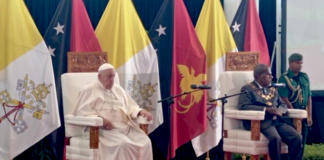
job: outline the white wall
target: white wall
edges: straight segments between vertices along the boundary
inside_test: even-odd
[[[311,85],[311,90],[324,90],[324,9],[323,11],[324,4],[324,0],[313,0],[309,1],[303,0],[287,0],[287,58],[292,53],[296,52],[302,54],[304,58],[303,71],[308,73],[310,79]],[[288,67],[288,60],[284,60],[286,61]]]

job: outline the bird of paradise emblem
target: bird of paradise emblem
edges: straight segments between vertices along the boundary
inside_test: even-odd
[[[190,86],[191,84],[195,84],[202,85],[206,78],[206,74],[197,74],[199,75],[195,76],[195,70],[191,67],[190,71],[189,68],[185,65],[177,65],[178,69],[178,70],[182,76],[182,78],[180,82],[180,86],[182,93],[184,92],[188,92],[192,90]],[[200,91],[189,93],[189,103],[186,102],[188,102],[187,97],[188,99],[187,95],[183,95],[178,102],[178,103],[180,107],[179,108],[175,108],[176,111],[181,114],[187,113],[194,104],[200,102],[203,96],[204,92],[205,91],[201,90]],[[186,104],[184,103],[185,101],[186,103]]]

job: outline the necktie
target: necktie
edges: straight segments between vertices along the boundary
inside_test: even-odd
[[[267,95],[265,94],[267,94],[266,88],[262,88],[263,94]]]

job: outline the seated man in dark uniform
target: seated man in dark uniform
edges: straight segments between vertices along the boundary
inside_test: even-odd
[[[254,91],[243,94],[239,97],[238,105],[240,110],[249,110],[266,111],[265,119],[261,121],[261,132],[264,136],[268,138],[269,142],[268,146],[269,150],[270,158],[273,160],[280,160],[281,142],[283,142],[288,145],[290,158],[292,160],[302,160],[302,137],[294,128],[287,124],[282,120],[281,116],[287,112],[287,106],[281,99],[278,94],[277,90],[274,88],[268,88],[271,84],[272,78],[271,72],[268,66],[264,64],[260,64],[255,67],[254,72],[254,81],[247,85],[243,86],[241,90],[242,92],[254,90],[260,88],[261,90]],[[244,121],[243,124],[246,129],[251,129],[250,121]]]

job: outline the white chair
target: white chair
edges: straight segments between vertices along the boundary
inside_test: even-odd
[[[102,118],[97,117],[75,116],[71,114],[76,104],[77,99],[79,91],[85,86],[93,81],[97,80],[98,73],[85,73],[81,72],[79,73],[66,73],[61,76],[62,84],[63,105],[65,120],[65,134],[68,144],[66,147],[66,159],[74,160],[95,160],[99,159],[98,145],[99,143],[99,129],[103,124]],[[143,117],[139,117],[135,122],[149,124],[153,121],[147,122]],[[82,134],[85,127],[90,127],[90,136],[88,135],[86,136]],[[119,85],[119,79],[116,73],[115,79],[115,83]]]
[[[246,154],[251,155],[251,159],[259,159],[259,155],[265,155],[265,159],[270,159],[268,155],[268,140],[260,131],[260,121],[264,119],[265,111],[246,111],[238,110],[238,100],[239,96],[235,96],[227,99],[227,103],[225,104],[224,117],[224,130],[223,149],[225,153],[225,159],[231,160],[231,153],[239,153],[244,155]],[[224,96],[224,94],[231,95],[235,94],[240,92],[242,86],[246,85],[254,80],[253,75],[253,71],[227,71],[220,74],[219,80],[220,84],[220,96]],[[288,117],[293,118],[297,118],[298,125],[297,129],[300,133],[301,129],[301,125],[300,120],[307,117],[306,111],[302,110],[288,109]],[[244,129],[242,120],[251,120],[251,131],[246,130]],[[288,153],[288,147],[283,142],[281,152],[284,153]]]

